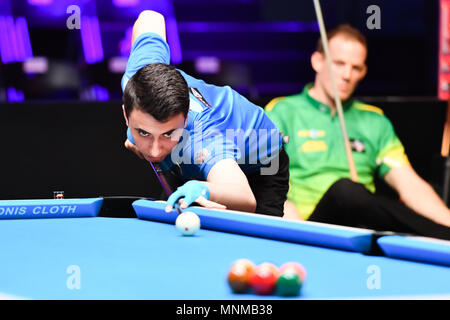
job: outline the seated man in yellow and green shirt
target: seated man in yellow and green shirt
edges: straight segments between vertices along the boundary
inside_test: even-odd
[[[365,62],[367,54],[367,41],[360,32],[348,25],[342,25],[328,33],[329,48],[336,85],[342,104],[347,131],[358,178],[358,182],[350,181],[350,173],[339,120],[335,105],[331,80],[321,40],[311,58],[311,64],[316,73],[314,83],[307,85],[301,93],[295,95],[273,99],[265,108],[267,114],[285,136],[289,136],[289,142],[284,146],[290,158],[290,186],[284,212],[284,217],[381,230],[404,232],[450,239],[450,211],[428,183],[418,176],[409,163],[402,144],[396,135],[391,123],[379,108],[350,99],[357,85],[366,76],[367,68]],[[385,180],[399,195],[403,203],[374,194],[376,175]]]

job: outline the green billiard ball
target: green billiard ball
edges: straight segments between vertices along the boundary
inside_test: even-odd
[[[278,295],[283,296],[299,296],[302,285],[302,282],[299,276],[296,272],[292,271],[286,271],[281,274],[278,279],[276,285],[276,291]]]

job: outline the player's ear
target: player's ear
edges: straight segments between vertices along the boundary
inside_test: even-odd
[[[325,59],[324,54],[321,53],[317,51],[315,51],[311,56],[311,65],[315,72],[319,72],[323,67],[325,62]]]
[[[364,63],[364,68],[362,73],[361,78],[362,79],[367,75],[368,69],[367,65],[365,64]]]
[[[128,117],[127,117],[124,105],[122,105],[123,115],[126,122],[126,125],[129,126]]]
[[[188,115],[189,114],[186,114],[184,127],[185,129],[187,125]]]

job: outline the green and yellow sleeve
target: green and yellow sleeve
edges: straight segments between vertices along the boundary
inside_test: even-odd
[[[404,166],[410,166],[409,160],[405,152],[404,147],[399,139],[395,133],[394,129],[390,121],[384,116],[382,125],[380,129],[382,133],[379,143],[379,151],[376,160],[379,167],[378,174],[382,178],[393,168]]]

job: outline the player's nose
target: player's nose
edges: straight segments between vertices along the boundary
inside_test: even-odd
[[[151,157],[156,158],[160,158],[162,155],[163,157],[163,149],[161,143],[155,141],[150,147],[149,153]]]
[[[350,79],[352,74],[352,70],[351,66],[347,66],[343,68],[343,70],[342,75],[343,79],[348,80]]]

